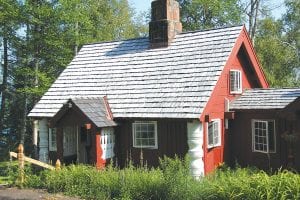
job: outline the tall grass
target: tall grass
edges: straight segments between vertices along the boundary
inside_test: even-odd
[[[238,168],[233,170],[228,168],[220,169],[213,173],[199,180],[195,180],[189,175],[188,160],[182,161],[177,158],[175,159],[165,158],[161,160],[161,164],[159,169],[149,169],[145,167],[136,168],[131,165],[124,169],[120,170],[111,166],[103,170],[98,171],[94,167],[81,165],[64,167],[61,171],[46,171],[42,172],[38,175],[29,175],[26,180],[26,186],[31,187],[44,188],[51,192],[62,192],[68,195],[80,197],[86,199],[147,199],[151,200],[166,199],[178,200],[185,199],[254,199],[300,199],[300,176],[295,173],[287,171],[280,171],[273,175],[269,175],[262,171],[246,168],[247,169]]]

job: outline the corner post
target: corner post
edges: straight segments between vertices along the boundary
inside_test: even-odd
[[[39,122],[38,120],[34,120],[33,123],[33,137],[32,137],[34,152],[34,158],[37,159],[38,159],[38,145],[37,147],[38,143],[38,132],[39,126],[38,128]]]
[[[203,135],[202,124],[200,121],[194,120],[193,122],[189,122],[187,123],[188,141],[189,151],[188,151],[190,158],[190,168],[191,174],[194,178],[198,179],[202,176],[204,176],[204,165],[203,158],[204,154],[203,149]]]
[[[48,130],[49,130],[48,125],[48,120],[45,118],[43,118],[43,119],[39,121],[39,160],[43,162],[48,163],[48,153],[49,149],[48,147],[49,143],[48,138],[49,137]]]

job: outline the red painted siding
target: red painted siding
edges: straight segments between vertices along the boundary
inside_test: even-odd
[[[220,164],[224,162],[224,148],[227,144],[224,144],[225,140],[225,121],[224,117],[225,105],[225,98],[231,100],[237,97],[239,94],[230,94],[229,81],[230,74],[230,70],[233,69],[240,70],[242,73],[242,89],[258,87],[266,88],[268,85],[263,72],[259,64],[256,56],[248,36],[245,29],[241,33],[222,72],[219,80],[218,80],[214,90],[200,118],[203,123],[206,115],[209,115],[209,120],[216,119],[221,119],[221,146],[208,149],[207,146],[207,123],[204,123],[203,130],[204,136],[203,151],[204,149],[204,166],[206,174],[212,171]]]

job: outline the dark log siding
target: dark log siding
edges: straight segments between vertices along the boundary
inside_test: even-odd
[[[264,170],[277,169],[281,167],[285,167],[287,160],[287,150],[286,142],[282,139],[281,135],[286,129],[287,125],[285,120],[277,117],[277,113],[274,109],[269,111],[243,112],[236,112],[235,119],[230,122],[230,129],[229,136],[232,144],[230,152],[231,152],[231,164],[237,163],[243,167],[250,166],[255,166],[259,168]],[[260,120],[275,119],[276,153],[268,153],[252,152],[252,119],[262,119]]]
[[[159,158],[166,156],[171,157],[175,157],[177,154],[181,159],[185,156],[188,151],[187,136],[187,121],[183,120],[173,119],[150,119],[139,119],[135,120],[131,119],[129,120],[117,120],[118,126],[115,130],[116,140],[115,152],[116,154],[116,161],[122,168],[131,160],[134,165],[140,165],[141,149],[133,147],[132,128],[132,123],[136,121],[157,121],[157,129],[158,149],[151,149],[143,148],[143,162],[150,166],[154,166],[154,167],[159,165]]]

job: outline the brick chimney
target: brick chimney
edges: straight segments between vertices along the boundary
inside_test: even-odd
[[[149,31],[150,47],[152,48],[156,48],[165,47],[169,46],[176,35],[177,34],[182,32],[182,25],[180,21],[180,17],[179,4],[176,0],[156,0],[151,3],[151,21],[149,24]]]

